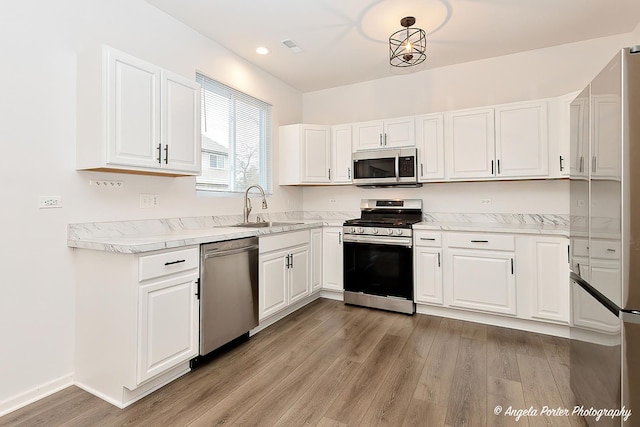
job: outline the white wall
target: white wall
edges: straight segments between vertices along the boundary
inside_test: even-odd
[[[198,197],[194,190],[194,178],[172,178],[75,171],[76,54],[104,43],[194,79],[196,69],[273,104],[275,142],[279,124],[301,121],[302,97],[300,93],[188,28],[141,0],[24,0],[0,2],[0,50],[2,57],[0,76],[0,137],[2,141],[0,168],[3,201],[0,216],[2,243],[0,258],[0,413],[23,400],[69,381],[73,370],[74,316],[74,292],[73,251],[65,246],[67,223],[225,214],[241,214],[241,198]],[[298,188],[281,188],[276,185],[267,212],[302,209],[302,194]],[[91,178],[123,180],[124,188],[116,192],[87,186]],[[38,197],[42,195],[60,195],[63,201],[63,209],[38,210]],[[139,209],[139,193],[159,194],[158,209]],[[275,180],[277,184],[277,144],[274,144]]]
[[[429,113],[559,96],[580,90],[603,68],[619,49],[630,44],[631,34],[591,40],[466,63],[303,94],[303,119],[305,123],[336,124]],[[325,189],[313,187],[304,189],[304,210],[343,210],[342,201],[357,211],[360,198],[390,197],[423,198],[425,212],[569,214],[568,183],[560,181],[507,182],[428,184],[419,189],[397,189],[375,190],[352,188]],[[492,198],[492,205],[480,204],[480,198]],[[556,139],[549,144],[559,144]]]

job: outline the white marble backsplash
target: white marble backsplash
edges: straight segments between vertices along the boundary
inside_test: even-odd
[[[68,240],[83,240],[110,237],[145,236],[158,235],[188,230],[199,230],[236,224],[242,221],[241,215],[220,215],[216,216],[188,217],[157,219],[68,224]],[[451,223],[475,225],[492,224],[569,227],[569,215],[541,214],[507,214],[485,213],[423,213],[423,221],[430,223]],[[262,221],[307,221],[311,220],[334,221],[340,221],[360,217],[360,211],[290,211],[286,212],[274,212],[258,213],[250,215],[250,221],[255,221],[258,215]]]
[[[472,224],[476,225],[487,224],[520,225],[531,225],[550,226],[569,227],[569,215],[547,214],[532,214],[478,213],[423,213],[423,222],[446,223]]]

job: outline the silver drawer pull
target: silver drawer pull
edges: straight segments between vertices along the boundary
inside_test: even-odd
[[[471,240],[471,243],[487,243],[490,241],[486,240]]]
[[[181,260],[178,260],[170,262],[168,262],[164,263],[165,266],[181,263],[183,263],[187,261],[184,259]]]
[[[607,251],[610,252],[616,252],[616,250],[614,249],[608,248]]]
[[[434,241],[437,239],[433,238],[420,238],[420,240],[429,241]]]

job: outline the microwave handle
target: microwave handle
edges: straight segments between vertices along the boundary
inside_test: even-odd
[[[395,173],[396,181],[399,181],[400,177],[399,168],[399,153],[396,153],[395,158]]]

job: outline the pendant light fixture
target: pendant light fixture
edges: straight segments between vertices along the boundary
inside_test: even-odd
[[[416,23],[415,17],[403,17],[400,22],[401,26],[405,28],[394,33],[389,37],[390,61],[391,66],[398,67],[408,67],[420,64],[426,59],[426,32],[419,28],[409,28]]]

